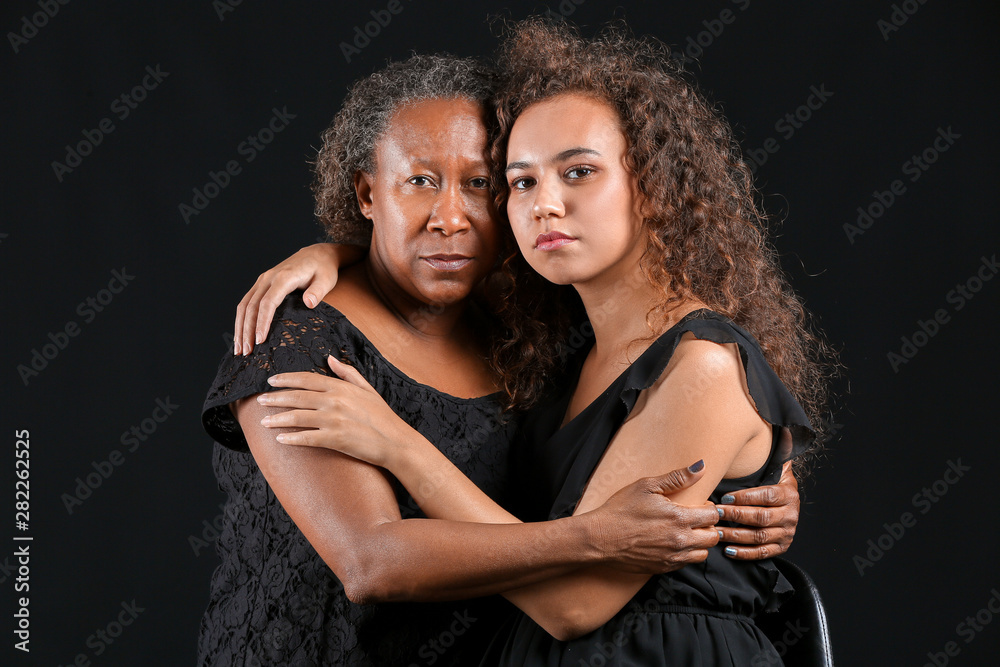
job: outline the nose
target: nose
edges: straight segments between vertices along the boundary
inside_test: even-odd
[[[436,199],[427,226],[430,231],[441,231],[446,237],[461,232],[466,231],[471,227],[465,208],[465,201],[459,187],[450,187],[442,190]]]
[[[534,200],[532,204],[532,214],[538,220],[543,220],[550,217],[563,217],[565,213],[565,208],[557,180],[550,178],[541,178],[536,184],[534,191]]]

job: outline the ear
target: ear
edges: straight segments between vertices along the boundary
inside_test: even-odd
[[[372,196],[372,187],[374,179],[372,175],[362,171],[357,171],[354,176],[354,186],[360,211],[365,218],[371,220],[373,203]]]

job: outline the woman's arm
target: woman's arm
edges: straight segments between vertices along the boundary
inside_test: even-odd
[[[768,457],[772,440],[770,427],[757,413],[747,390],[743,366],[735,344],[722,345],[693,338],[686,333],[657,383],[642,393],[629,418],[619,430],[591,478],[574,515],[582,515],[603,503],[614,491],[640,477],[674,467],[680,461],[702,458],[706,472],[696,484],[670,495],[673,501],[686,504],[703,503],[725,475],[738,476],[758,470]],[[556,638],[574,638],[599,627],[622,609],[648,580],[650,575],[636,575],[597,566],[540,582],[506,595],[517,604],[517,596],[530,595],[537,614],[556,619],[552,629],[543,625]],[[707,379],[710,384],[693,403],[687,399],[689,387],[704,387]]]
[[[643,394],[631,417],[615,437],[591,481],[575,515],[581,516],[605,502],[614,492],[650,473],[674,469],[693,458],[705,458],[710,467],[694,494],[688,489],[670,493],[672,501],[701,505],[743,451],[766,458],[770,445],[770,427],[757,415],[747,393],[738,351],[708,341],[684,341],[680,344],[659,382]],[[274,424],[292,424],[312,429],[280,437],[281,442],[336,448],[388,468],[405,484],[428,515],[466,521],[507,521],[509,517],[451,464],[442,454],[410,429],[392,425],[393,417],[377,407],[382,401],[354,370],[331,359],[331,368],[349,382],[334,388],[347,393],[351,416],[348,420],[315,408],[284,413]],[[605,567],[577,571],[504,594],[558,639],[572,638],[600,626],[618,612],[648,579],[649,574],[636,575]],[[287,374],[270,379],[275,386],[304,387],[307,391],[265,395],[262,400],[274,405],[307,408],[330,378],[309,378],[304,374]],[[688,386],[703,386],[707,377],[714,382],[695,405],[686,399]],[[352,430],[337,429],[342,421],[351,422]]]
[[[318,243],[301,249],[290,257],[261,275],[240,302],[237,308],[234,329],[234,354],[248,355],[255,345],[266,339],[268,330],[277,307],[288,294],[297,289],[305,289],[303,300],[308,307],[314,308],[327,293],[336,285],[339,269],[353,265],[365,256],[367,248],[361,246],[327,243]]]
[[[400,518],[397,501],[383,470],[339,453],[319,448],[287,447],[276,442],[276,431],[260,425],[261,419],[280,412],[250,397],[235,403],[235,412],[258,465],[279,501],[319,554],[341,580],[350,599],[360,603],[396,600],[440,600],[476,597],[535,582],[582,566],[606,561],[630,543],[629,530],[645,545],[663,542],[658,535],[662,514],[676,524],[676,514],[662,497],[639,499],[647,511],[633,505],[629,513],[642,513],[643,527],[636,526],[640,519],[624,521],[602,519],[599,512],[542,524],[505,523],[517,520],[507,515],[490,524]],[[698,516],[702,541],[718,539],[712,526],[718,518],[713,509]],[[664,571],[660,564],[662,550],[648,545],[644,571]]]

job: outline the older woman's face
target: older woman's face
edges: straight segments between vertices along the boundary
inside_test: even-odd
[[[395,113],[386,132],[375,147],[376,174],[360,174],[356,180],[361,211],[373,221],[370,261],[413,298],[423,303],[451,304],[466,298],[473,288],[493,267],[498,251],[498,232],[488,180],[486,153],[487,136],[483,120],[485,110],[475,102],[462,99],[434,99],[406,105]]]
[[[529,264],[545,278],[555,283],[581,285],[599,279],[614,282],[633,269],[647,246],[642,231],[641,205],[635,178],[625,164],[627,142],[616,111],[604,101],[580,94],[562,94],[530,106],[515,121],[508,144],[506,174],[510,192],[507,208],[511,226],[519,247]]]

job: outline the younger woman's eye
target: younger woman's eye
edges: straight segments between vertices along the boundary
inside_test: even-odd
[[[572,179],[577,179],[585,177],[595,172],[593,168],[585,166],[577,166],[566,171],[567,176]]]
[[[533,179],[526,177],[520,177],[514,179],[510,182],[509,187],[514,190],[523,190],[531,187],[534,183]]]

